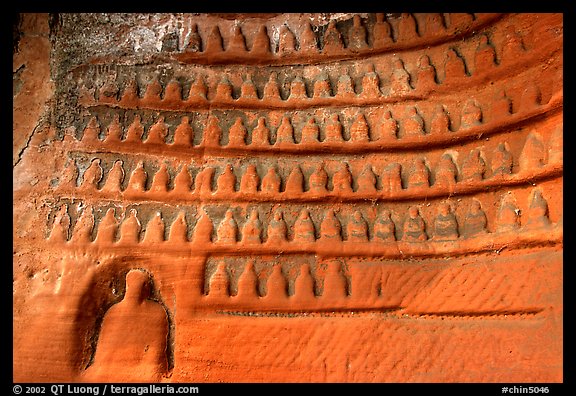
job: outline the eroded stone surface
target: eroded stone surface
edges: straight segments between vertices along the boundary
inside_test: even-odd
[[[14,54],[14,170],[14,381],[93,381],[404,382],[562,382],[563,118],[563,18],[558,14],[61,14],[20,16],[20,40]]]

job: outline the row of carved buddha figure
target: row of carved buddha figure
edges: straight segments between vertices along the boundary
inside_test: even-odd
[[[274,53],[283,56],[301,52],[307,53],[321,50],[323,54],[341,53],[346,50],[352,54],[369,49],[383,50],[388,48],[392,49],[394,43],[420,44],[428,39],[435,39],[439,36],[449,37],[450,33],[471,31],[473,27],[499,16],[492,14],[476,14],[455,13],[445,14],[439,13],[417,14],[403,13],[397,18],[389,20],[383,12],[364,18],[360,15],[353,15],[351,25],[343,33],[342,29],[350,24],[350,19],[341,22],[331,19],[324,30],[319,26],[313,27],[308,21],[294,29],[285,23],[277,30],[277,38],[270,36],[266,25],[260,25],[251,40],[252,48],[248,49],[245,35],[240,24],[236,24],[231,32],[223,37],[221,28],[216,24],[199,29],[197,22],[192,24],[183,48],[185,53],[194,53],[198,52],[215,53],[223,52],[244,54],[256,57],[265,57]],[[180,39],[175,31],[165,35],[163,39],[163,51],[178,51]],[[296,38],[296,29],[301,29]]]
[[[91,81],[80,87],[80,97],[83,104],[106,103],[168,109],[194,106],[228,104],[262,107],[312,105],[316,103],[325,105],[347,103],[377,103],[385,98],[408,98],[412,95],[424,94],[436,88],[438,84],[462,83],[462,79],[482,74],[492,67],[497,66],[494,49],[488,42],[487,36],[482,40],[477,53],[473,72],[458,49],[454,47],[447,50],[442,68],[443,72],[439,74],[429,55],[421,55],[415,68],[409,72],[404,61],[399,56],[392,59],[390,68],[379,72],[374,64],[363,65],[364,73],[357,79],[361,82],[357,85],[350,75],[349,66],[343,66],[336,77],[330,77],[327,71],[321,70],[314,78],[305,78],[299,75],[283,77],[281,82],[277,71],[271,71],[267,80],[263,85],[255,83],[248,72],[239,88],[232,85],[226,73],[213,79],[198,73],[191,82],[189,77],[174,78],[162,85],[157,76],[141,88],[135,78],[125,77],[123,84],[109,79],[96,89]],[[188,92],[184,92],[183,85],[190,86]],[[518,53],[513,59],[518,61]]]
[[[302,264],[262,263],[254,259],[242,258],[240,262],[229,262],[225,259],[213,260],[206,263],[205,270],[205,281],[203,287],[203,294],[209,298],[226,297],[252,298],[263,297],[271,298],[302,297],[352,297],[352,275],[346,271],[343,264],[334,260],[324,263],[308,263],[306,259]]]
[[[92,116],[81,131],[80,139],[88,143],[102,140],[106,143],[128,142],[179,146],[222,147],[258,149],[269,147],[289,147],[295,144],[313,147],[318,145],[347,148],[354,145],[394,143],[398,139],[406,141],[420,141],[424,136],[430,139],[445,140],[452,138],[447,134],[451,132],[471,133],[488,132],[487,128],[514,122],[516,116],[525,117],[527,113],[538,110],[538,114],[546,108],[538,109],[538,88],[530,85],[523,93],[517,113],[512,113],[512,100],[502,91],[491,104],[484,107],[490,109],[483,112],[482,106],[474,99],[467,100],[463,106],[458,117],[454,111],[449,113],[444,105],[437,105],[427,115],[415,106],[406,106],[403,110],[404,115],[401,119],[390,110],[384,110],[379,117],[359,113],[352,117],[345,117],[336,113],[331,113],[325,117],[298,115],[303,120],[295,129],[296,115],[283,114],[278,126],[273,125],[264,117],[260,117],[250,125],[239,116],[232,120],[222,119],[211,113],[199,125],[202,130],[195,130],[191,125],[189,116],[182,116],[178,122],[177,118],[168,122],[164,116],[158,116],[149,126],[145,126],[140,115],[136,114],[130,121],[124,116],[124,121],[120,122],[120,114],[114,113],[107,127],[103,127],[96,116]],[[223,128],[222,124],[229,124],[229,128]]]
[[[463,159],[460,165],[454,159],[454,151],[446,151],[432,167],[426,157],[416,157],[410,164],[404,165],[395,162],[376,167],[369,163],[362,166],[360,173],[350,171],[355,160],[341,162],[317,160],[316,164],[309,163],[281,165],[275,161],[258,164],[249,163],[243,166],[226,163],[196,165],[157,163],[153,161],[138,161],[127,177],[123,160],[94,158],[78,159],[85,170],[81,175],[75,158],[70,159],[59,181],[58,189],[79,188],[89,190],[99,190],[106,193],[141,194],[187,194],[179,198],[194,197],[218,197],[255,198],[259,196],[297,199],[315,196],[322,197],[333,195],[340,197],[380,197],[384,194],[393,197],[406,191],[418,192],[432,188],[437,192],[452,193],[458,190],[459,185],[468,190],[476,184],[480,190],[486,180],[516,180],[513,175],[514,158],[506,143],[500,143],[487,156],[483,149],[476,148],[458,157]],[[527,138],[519,157],[515,175],[519,177],[537,177],[562,168],[562,144],[560,136],[545,145],[538,133],[530,133]]]
[[[88,205],[79,215],[74,226],[68,213],[68,204],[63,203],[55,214],[50,239],[57,241],[92,242],[93,234],[95,242],[130,244],[142,242],[159,242],[168,241],[178,243],[188,242],[188,234],[192,235],[192,242],[201,243],[234,244],[240,242],[248,245],[266,243],[270,246],[283,242],[311,243],[316,241],[381,242],[401,240],[412,242],[420,242],[428,240],[451,240],[487,232],[490,227],[493,232],[516,231],[522,226],[530,228],[549,226],[548,204],[539,188],[535,188],[530,195],[526,215],[519,209],[513,193],[504,194],[492,225],[488,227],[488,220],[480,202],[476,198],[470,201],[466,214],[459,219],[452,203],[444,201],[437,204],[437,214],[426,221],[417,205],[409,207],[406,214],[400,214],[388,209],[382,210],[369,224],[367,215],[360,210],[355,211],[345,218],[331,209],[311,211],[300,207],[292,225],[287,223],[284,214],[289,209],[278,209],[271,213],[262,214],[255,208],[241,221],[233,208],[229,208],[219,222],[211,218],[205,210],[199,209],[200,215],[193,230],[189,230],[190,225],[185,211],[180,211],[169,228],[169,236],[161,210],[148,221],[144,231],[135,208],[125,211],[122,221],[117,220],[115,208],[109,208],[97,224],[92,208]],[[266,226],[260,217],[265,217]],[[521,214],[524,219],[521,225]]]

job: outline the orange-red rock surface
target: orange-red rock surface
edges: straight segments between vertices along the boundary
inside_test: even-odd
[[[561,14],[477,14],[20,14],[14,51],[13,210],[14,382],[561,382],[563,378],[563,18]]]

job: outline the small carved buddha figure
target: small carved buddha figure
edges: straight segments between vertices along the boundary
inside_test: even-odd
[[[294,130],[289,118],[286,114],[282,119],[277,131],[276,141],[275,143],[276,145],[287,144],[294,144]]]
[[[95,241],[98,244],[110,244],[114,242],[116,238],[116,234],[118,229],[118,222],[115,215],[115,208],[109,208],[103,218],[101,219],[97,229],[97,233]]]
[[[190,28],[189,39],[188,45],[186,47],[185,51],[188,52],[201,52],[202,50],[202,39],[198,31],[198,26],[195,22]]]
[[[228,209],[225,214],[224,218],[220,224],[217,229],[217,239],[219,243],[230,244],[236,243],[237,239],[237,233],[238,229],[237,224],[233,216],[233,213],[231,209]]]
[[[268,228],[267,237],[267,243],[274,243],[285,242],[287,239],[287,227],[286,223],[283,218],[283,213],[278,209],[274,214],[272,219],[269,224]]]
[[[124,161],[120,160],[116,160],[113,165],[109,173],[105,184],[103,190],[111,192],[118,192],[121,190],[121,186],[124,179],[125,174],[122,166]]]
[[[482,115],[482,111],[480,107],[476,103],[473,99],[469,99],[465,104],[462,110],[461,123],[461,128],[468,128],[476,126],[481,124],[483,119]]]
[[[174,191],[176,192],[189,193],[191,189],[192,178],[191,178],[187,164],[183,164],[180,170],[176,176],[174,180]]]
[[[192,144],[194,132],[192,128],[189,123],[189,116],[184,116],[175,131],[173,144],[176,146],[190,147]]]
[[[263,241],[261,239],[262,225],[259,219],[257,210],[254,209],[250,214],[249,218],[245,224],[242,231],[242,242],[249,244],[259,244]]]
[[[464,61],[456,51],[454,48],[450,48],[447,53],[444,65],[445,73],[445,79],[450,81],[462,78],[466,76],[466,67]]]
[[[424,188],[429,187],[429,171],[427,167],[423,158],[417,158],[412,168],[408,177],[408,188],[420,189]]]
[[[454,163],[451,155],[445,152],[442,156],[437,166],[435,177],[435,184],[442,188],[444,188],[453,193],[456,183],[457,171],[456,165]]]
[[[505,143],[499,143],[493,154],[492,159],[492,168],[494,176],[500,176],[507,175],[512,173],[513,159],[512,155],[506,147]]]
[[[139,161],[137,165],[133,171],[129,180],[127,190],[134,192],[141,192],[145,191],[146,184],[148,175],[145,169],[144,170],[144,165],[142,161]]]
[[[247,167],[245,172],[241,179],[240,184],[240,191],[243,193],[253,194],[257,192],[259,181],[259,177],[255,165],[249,164]]]
[[[226,264],[223,260],[218,263],[216,269],[210,278],[208,294],[210,297],[225,298],[230,296],[230,279]]]
[[[144,238],[144,242],[148,243],[152,243],[163,242],[165,239],[165,226],[164,221],[162,218],[162,214],[158,211],[149,221],[146,228]]]
[[[345,163],[333,176],[333,191],[336,193],[353,193],[351,182],[352,184],[352,176],[348,169],[348,165]]]
[[[101,326],[93,362],[86,372],[86,378],[90,381],[100,382],[109,379],[119,382],[137,382],[143,379],[156,381],[160,381],[163,375],[167,372],[168,364],[166,352],[169,329],[168,317],[165,308],[159,303],[151,299],[152,284],[149,274],[142,270],[132,269],[126,275],[126,291],[122,300],[118,303],[113,305],[105,314]]]
[[[419,58],[418,63],[417,81],[416,85],[418,90],[423,91],[427,91],[432,89],[437,85],[436,76],[436,71],[434,67],[430,62],[430,58],[426,55],[423,55]]]
[[[390,110],[386,110],[382,116],[378,130],[378,139],[396,139],[399,127],[396,119],[394,119]]]
[[[308,97],[304,80],[299,75],[290,83],[290,89],[289,100],[301,100],[308,99]]]
[[[370,140],[369,135],[369,127],[365,117],[363,114],[359,114],[356,118],[352,124],[350,128],[350,140],[353,142],[367,142]]]
[[[330,81],[327,74],[323,73],[319,75],[314,84],[313,91],[313,98],[323,98],[332,96],[332,91]]]
[[[119,114],[116,113],[108,126],[105,139],[105,143],[117,143],[121,142],[123,135],[123,129],[120,122]]]
[[[242,32],[241,27],[237,25],[234,28],[232,39],[230,40],[229,45],[226,51],[242,52],[246,52],[247,50],[246,45],[245,38]]]
[[[217,193],[233,193],[235,190],[236,177],[233,171],[231,164],[227,164],[222,174],[218,177],[217,182]]]
[[[440,34],[444,34],[446,27],[444,18],[443,14],[439,13],[426,13],[423,26],[423,31],[421,31],[421,35],[430,37],[431,36],[436,36]]]
[[[215,171],[215,169],[211,167],[205,167],[197,173],[195,180],[195,193],[200,194],[212,194],[212,181]]]
[[[83,175],[82,188],[85,189],[92,188],[96,189],[103,175],[103,171],[100,165],[101,160],[98,158],[94,158],[91,162],[90,166],[86,170]]]
[[[300,214],[295,223],[294,228],[294,242],[315,242],[315,228],[311,218],[308,210],[304,209]]]
[[[170,181],[170,175],[167,168],[167,165],[163,162],[153,178],[151,186],[150,191],[155,192],[164,193],[168,191],[168,185]]]
[[[138,218],[136,209],[133,208],[128,211],[129,212],[124,214],[124,220],[120,226],[120,239],[119,243],[131,245],[140,242],[140,231],[142,227]]]
[[[283,273],[281,264],[277,264],[273,266],[272,271],[269,276],[266,283],[266,291],[265,298],[273,301],[279,299],[285,299],[288,295],[288,283]]]
[[[278,77],[276,72],[272,72],[269,77],[269,78],[264,87],[263,92],[263,100],[280,100],[281,98],[280,94],[280,90],[278,82]]]
[[[342,240],[341,231],[341,225],[336,216],[333,210],[327,210],[325,217],[320,226],[320,238],[327,240],[333,240],[340,241]]]
[[[230,127],[229,132],[229,141],[228,146],[233,147],[242,147],[246,145],[246,140],[247,131],[243,123],[242,118],[238,117],[235,121],[235,123]]]
[[[74,243],[88,243],[92,242],[92,233],[95,224],[95,220],[92,206],[88,205],[83,210],[79,216],[77,220],[72,233],[71,240]]]
[[[55,216],[52,230],[50,234],[49,240],[52,242],[66,242],[68,239],[68,232],[71,224],[71,220],[68,214],[68,204],[63,204]]]
[[[501,202],[497,217],[497,230],[500,232],[514,231],[520,228],[520,211],[516,203],[515,197],[510,193],[505,194]]]
[[[418,113],[415,107],[412,106],[407,109],[407,118],[405,118],[403,122],[404,132],[404,137],[417,137],[425,135],[424,122],[422,118]]]
[[[443,240],[454,240],[458,238],[458,226],[456,217],[448,203],[442,203],[439,207],[438,215],[436,217],[434,223],[434,239]]]
[[[74,159],[70,159],[63,172],[60,178],[59,187],[62,188],[73,188],[77,187],[77,180],[79,175],[78,168]]]
[[[100,125],[96,117],[97,116],[93,116],[89,121],[84,130],[84,133],[82,139],[83,142],[97,142],[99,139],[100,129]]]
[[[245,268],[240,275],[238,279],[237,295],[236,296],[241,299],[253,299],[258,297],[258,277],[256,274],[253,260],[247,261],[247,263]]]
[[[545,227],[551,225],[548,215],[548,205],[546,199],[544,198],[540,189],[535,189],[532,193],[529,207],[528,212],[528,221],[526,226],[532,228]]]
[[[375,222],[374,227],[374,238],[378,240],[385,241],[396,241],[395,232],[395,225],[391,217],[391,212],[388,210],[383,210],[380,216],[378,216]]]
[[[315,121],[314,117],[310,117],[307,122],[304,126],[302,130],[302,136],[301,143],[305,144],[308,143],[318,143],[319,132],[319,128]]]
[[[296,50],[296,37],[286,24],[283,24],[280,29],[279,40],[278,53],[281,55],[286,55],[292,53]]]
[[[506,27],[504,43],[502,53],[502,57],[504,61],[511,63],[516,61],[521,58],[525,50],[522,38],[516,30],[515,26],[511,25]]]
[[[170,243],[179,244],[184,244],[188,242],[188,224],[186,218],[185,211],[180,211],[170,227],[169,235],[167,239]]]
[[[450,131],[450,124],[451,126],[450,118],[447,113],[443,105],[437,105],[435,113],[430,125],[430,134],[443,134]]]
[[[138,89],[138,84],[135,78],[131,78],[127,83],[122,94],[120,99],[120,103],[127,106],[133,106],[137,105],[140,99],[138,93],[139,87]],[[94,94],[92,91],[92,98]]]
[[[469,154],[464,161],[462,165],[462,180],[467,181],[479,181],[483,180],[484,175],[486,167],[485,161],[482,159],[480,149],[473,149]]]
[[[304,29],[300,36],[300,51],[305,52],[317,52],[318,50],[317,38],[314,32],[310,23],[304,23]]]
[[[205,52],[209,53],[222,52],[223,50],[223,42],[221,34],[219,29],[217,25],[214,25],[208,35],[206,44],[205,48]]]
[[[168,127],[164,121],[164,117],[162,116],[150,127],[149,131],[148,136],[145,142],[147,144],[165,144],[165,140],[168,133]]]
[[[382,177],[382,184],[383,190],[391,194],[397,193],[402,190],[401,165],[397,163],[393,163],[387,166]]]
[[[329,23],[324,35],[324,45],[322,51],[323,53],[336,52],[340,52],[343,48],[343,43],[341,35],[336,25],[336,21],[332,19]]]
[[[285,187],[285,191],[287,194],[291,194],[295,196],[304,192],[304,177],[300,168],[297,164],[294,167],[288,176]]]
[[[357,187],[357,192],[368,193],[376,193],[376,184],[377,180],[375,175],[370,164],[367,164],[363,170],[360,174],[357,179],[358,189]]]
[[[220,141],[222,136],[222,130],[219,125],[218,119],[214,116],[210,115],[206,126],[203,131],[203,140],[202,144],[209,147],[217,147],[220,145]]]
[[[390,87],[390,95],[395,96],[401,95],[409,92],[412,88],[410,84],[410,74],[405,70],[404,64],[400,58],[396,58],[393,62],[393,71],[391,76]]]
[[[480,36],[480,41],[475,53],[475,74],[481,73],[491,69],[492,67],[496,65],[496,53],[494,48],[489,42],[488,35],[484,34]]]
[[[410,41],[415,39],[419,37],[419,34],[416,21],[414,16],[410,13],[402,13],[398,25],[398,34],[397,41]]]
[[[254,38],[253,44],[251,50],[251,52],[256,54],[265,55],[270,53],[270,38],[269,38],[266,25],[260,25],[258,32]]]
[[[343,99],[347,98],[348,99],[356,97],[356,94],[354,88],[354,84],[349,74],[345,73],[338,77],[337,90],[336,94],[339,98]]]
[[[373,48],[380,48],[384,47],[393,43],[392,32],[391,26],[386,20],[384,13],[376,13],[376,21],[373,28]]]
[[[466,215],[463,230],[463,235],[466,237],[470,237],[478,234],[482,234],[487,232],[487,219],[485,214],[481,207],[481,203],[477,200],[473,199],[471,203],[469,211]]]
[[[409,215],[404,224],[404,234],[403,239],[409,241],[424,241],[428,239],[426,232],[426,226],[424,221],[420,215],[418,208],[413,206],[409,208],[408,215]]]
[[[193,235],[193,241],[196,243],[210,243],[212,239],[213,225],[212,221],[204,209],[199,209],[200,216],[196,224]]]
[[[504,90],[499,90],[496,94],[494,99],[493,99],[490,113],[491,121],[502,119],[504,119],[512,114],[512,102]]]
[[[251,145],[259,147],[264,147],[270,145],[270,139],[269,141],[270,131],[266,124],[266,118],[262,117],[258,119],[257,126],[253,129],[252,134],[252,140]]]
[[[324,142],[343,142],[342,133],[343,127],[339,120],[338,113],[333,113],[330,118],[326,124],[325,129],[325,138]]]
[[[147,85],[146,90],[142,99],[142,102],[149,104],[158,104],[161,100],[161,95],[163,88],[156,76],[151,82]]]
[[[527,137],[519,158],[519,170],[522,172],[531,172],[543,166],[545,162],[546,152],[541,136],[534,130],[532,130]]]
[[[361,97],[368,99],[372,99],[379,98],[381,94],[380,87],[380,80],[375,70],[374,65],[371,65],[367,73],[363,76],[362,81],[362,90]]]
[[[366,40],[367,34],[365,27],[362,24],[362,20],[360,15],[354,15],[353,20],[353,25],[350,29],[349,33],[349,37],[348,48],[361,49],[366,48],[367,44]]]
[[[207,97],[208,88],[202,76],[197,76],[192,83],[189,91],[188,102],[194,101],[198,102],[199,101],[206,101]]]
[[[250,75],[248,75],[246,79],[247,80],[244,80],[241,86],[241,90],[239,99],[246,100],[259,100],[256,88],[254,84]]]
[[[360,211],[355,211],[352,217],[349,221],[347,225],[347,230],[348,240],[352,242],[368,242],[368,226],[362,215]]]
[[[274,194],[279,193],[281,180],[276,171],[274,167],[270,167],[262,180],[262,192],[269,194]]]
[[[233,100],[233,96],[232,95],[233,89],[232,85],[227,77],[228,76],[223,75],[221,79],[216,86],[216,90],[214,98],[214,102],[220,102],[224,103],[229,102]]]
[[[327,189],[328,176],[324,168],[323,164],[319,164],[316,168],[314,172],[310,175],[309,182],[310,191],[316,193],[326,193]]]

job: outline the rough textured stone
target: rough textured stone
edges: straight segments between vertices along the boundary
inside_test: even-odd
[[[149,382],[559,382],[563,380],[563,256],[563,16],[559,14],[21,14],[15,26],[13,161],[14,382]]]

